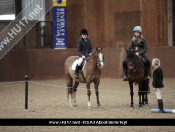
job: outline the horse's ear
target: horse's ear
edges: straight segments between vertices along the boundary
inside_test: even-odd
[[[101,46],[101,52],[103,48]]]
[[[96,46],[96,51],[98,51],[98,48]]]

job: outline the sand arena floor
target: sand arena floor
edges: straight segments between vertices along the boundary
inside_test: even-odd
[[[175,118],[175,114],[165,114],[151,113],[151,108],[157,108],[157,101],[156,96],[152,90],[151,84],[151,94],[148,95],[149,100],[149,104],[144,106],[142,109],[139,109],[138,102],[137,86],[134,86],[134,110],[129,107],[130,103],[130,99],[129,86],[127,82],[123,82],[122,79],[101,79],[101,82],[99,86],[99,89],[101,108],[97,110],[95,92],[92,83],[91,86],[91,102],[92,106],[90,110],[87,105],[87,93],[86,89],[85,84],[80,84],[78,88],[77,95],[77,107],[71,108],[68,103],[67,98],[67,92],[65,87],[66,85],[65,80],[53,80],[37,81],[33,80],[34,83],[29,82],[29,97],[28,109],[25,109],[25,87],[24,82],[14,83],[0,84],[0,118]],[[0,126],[0,132],[29,132],[33,131],[38,132],[65,132],[69,131],[74,132],[95,132],[99,131],[110,132],[114,132],[118,131],[123,132],[153,132],[151,131],[175,132],[175,126],[111,126]],[[164,84],[165,86],[162,90],[162,96],[164,103],[164,108],[171,109],[175,109],[175,78],[164,78]],[[52,84],[50,85],[44,85],[46,84]]]

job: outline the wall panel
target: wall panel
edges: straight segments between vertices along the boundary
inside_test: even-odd
[[[106,1],[106,0],[104,1],[105,7],[104,6],[105,13],[104,11],[105,21],[104,19],[105,23],[104,21],[105,25],[104,23],[105,31],[104,29],[105,33],[104,31],[105,35],[105,42],[103,43],[104,47],[116,47],[116,41],[114,40],[115,36],[115,29],[114,31],[115,27],[114,20],[115,18],[113,14],[115,7],[112,5],[114,5],[114,1],[116,0],[112,0]]]
[[[64,70],[64,63],[67,57],[74,55],[78,55],[76,53],[76,48],[72,48],[65,50],[43,49],[38,50],[36,49],[16,50],[12,50],[7,54],[0,61],[0,67],[1,71],[0,82],[5,81],[13,81],[24,80],[24,75],[28,75],[30,80],[34,80],[55,79],[53,80],[60,79],[65,79]],[[104,78],[122,78],[123,74],[122,65],[123,60],[125,59],[126,53],[124,47],[120,47],[122,48],[106,48],[102,50],[104,50],[105,60],[105,64],[103,70],[102,68],[102,73],[101,77]],[[175,74],[174,69],[175,65],[172,60],[175,60],[175,47],[162,46],[160,47],[150,47],[148,50],[147,55],[151,62],[151,60],[156,57],[160,59],[161,61],[161,68],[163,69],[164,77],[168,77],[175,78]],[[164,53],[163,55],[161,54]]]
[[[167,19],[167,0],[131,0],[92,0],[86,0],[76,1],[68,0],[68,13],[69,11],[68,18],[68,41],[73,43],[69,43],[69,48],[75,48],[77,44],[77,39],[80,37],[76,34],[83,27],[87,28],[89,32],[89,37],[92,41],[94,47],[99,46],[105,47],[107,48],[112,47],[116,47],[120,45],[127,45],[132,37],[132,31],[133,27],[137,25],[141,25],[143,29],[143,34],[148,42],[148,46],[168,46],[167,27],[168,26]],[[120,22],[123,22],[123,25],[121,26]],[[81,21],[78,20],[81,19]],[[74,32],[74,34],[71,33]]]
[[[97,22],[96,17],[99,13],[96,9],[96,1],[92,0],[86,0],[87,12],[86,11],[87,17],[87,22],[85,28],[87,28],[89,33],[89,38],[90,38],[92,43],[94,47],[98,45],[97,43],[97,39],[96,39],[99,34],[98,29],[96,28],[98,23]]]

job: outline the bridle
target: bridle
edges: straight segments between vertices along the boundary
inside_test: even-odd
[[[102,56],[102,60],[99,59],[99,57],[96,57],[99,55],[96,56],[95,54],[96,63],[97,61],[97,66],[101,66],[101,62],[104,62],[104,55]],[[100,51],[98,54],[101,53]]]
[[[132,72],[136,72],[138,68],[137,61],[137,56],[136,55],[130,60],[133,60],[128,62],[128,59],[126,57],[126,63],[129,71]],[[127,63],[132,62],[132,64],[133,68],[131,69],[129,69],[129,65],[131,65]]]

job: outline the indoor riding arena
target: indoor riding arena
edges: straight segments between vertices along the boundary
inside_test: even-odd
[[[118,120],[123,119],[132,119],[137,122],[137,119],[173,119],[175,123],[175,113],[154,113],[150,109],[158,109],[157,98],[152,86],[153,76],[151,75],[149,84],[150,92],[148,95],[148,103],[139,108],[138,85],[134,85],[134,108],[129,107],[131,103],[130,90],[128,81],[123,81],[123,70],[122,63],[126,56],[126,52],[125,48],[128,49],[130,41],[133,36],[133,27],[139,25],[142,27],[143,35],[147,41],[147,50],[146,55],[151,62],[153,58],[159,58],[161,62],[161,67],[163,71],[163,82],[164,86],[161,91],[164,109],[168,109],[175,110],[175,53],[175,35],[174,31],[175,27],[173,24],[175,20],[174,14],[175,4],[173,0],[110,0],[62,0],[61,2],[66,2],[66,26],[67,34],[66,36],[67,42],[64,48],[56,47],[54,43],[54,9],[49,8],[56,0],[37,0],[41,3],[32,3],[39,6],[41,11],[44,9],[49,11],[45,14],[45,18],[41,22],[37,17],[35,20],[29,21],[28,25],[24,29],[31,29],[27,32],[21,33],[22,37],[18,41],[14,40],[14,45],[3,51],[2,42],[0,49],[0,73],[0,132],[29,132],[34,131],[49,132],[47,131],[56,132],[95,132],[99,131],[110,132],[150,132],[154,131],[159,132],[175,132],[175,124],[170,126],[166,125],[143,125],[139,126],[135,125],[131,126],[127,125],[98,125],[94,126],[86,125],[65,125],[46,126],[38,125],[34,126],[20,125],[16,126],[11,125],[5,126],[1,124],[3,119],[80,119],[114,119]],[[65,75],[65,62],[68,57],[73,56],[78,56],[77,49],[78,40],[80,39],[80,30],[84,28],[88,30],[88,37],[91,41],[94,52],[98,48],[102,48],[102,52],[104,56],[104,66],[101,70],[101,75],[98,89],[99,95],[99,99],[101,107],[97,107],[97,101],[93,82],[90,86],[91,95],[90,98],[91,107],[88,106],[88,98],[86,84],[81,82],[77,88],[76,97],[76,106],[70,106],[67,91],[69,87],[67,87]],[[17,16],[30,3],[24,2],[26,0],[2,0],[5,5],[7,1],[15,5],[15,9],[14,14]],[[3,31],[7,30],[11,33],[11,26],[7,26],[12,20],[0,20],[0,39],[4,38]],[[2,15],[11,12],[10,8],[2,11]],[[59,8],[59,6],[53,6],[53,8]],[[151,72],[154,70],[152,66]]]

